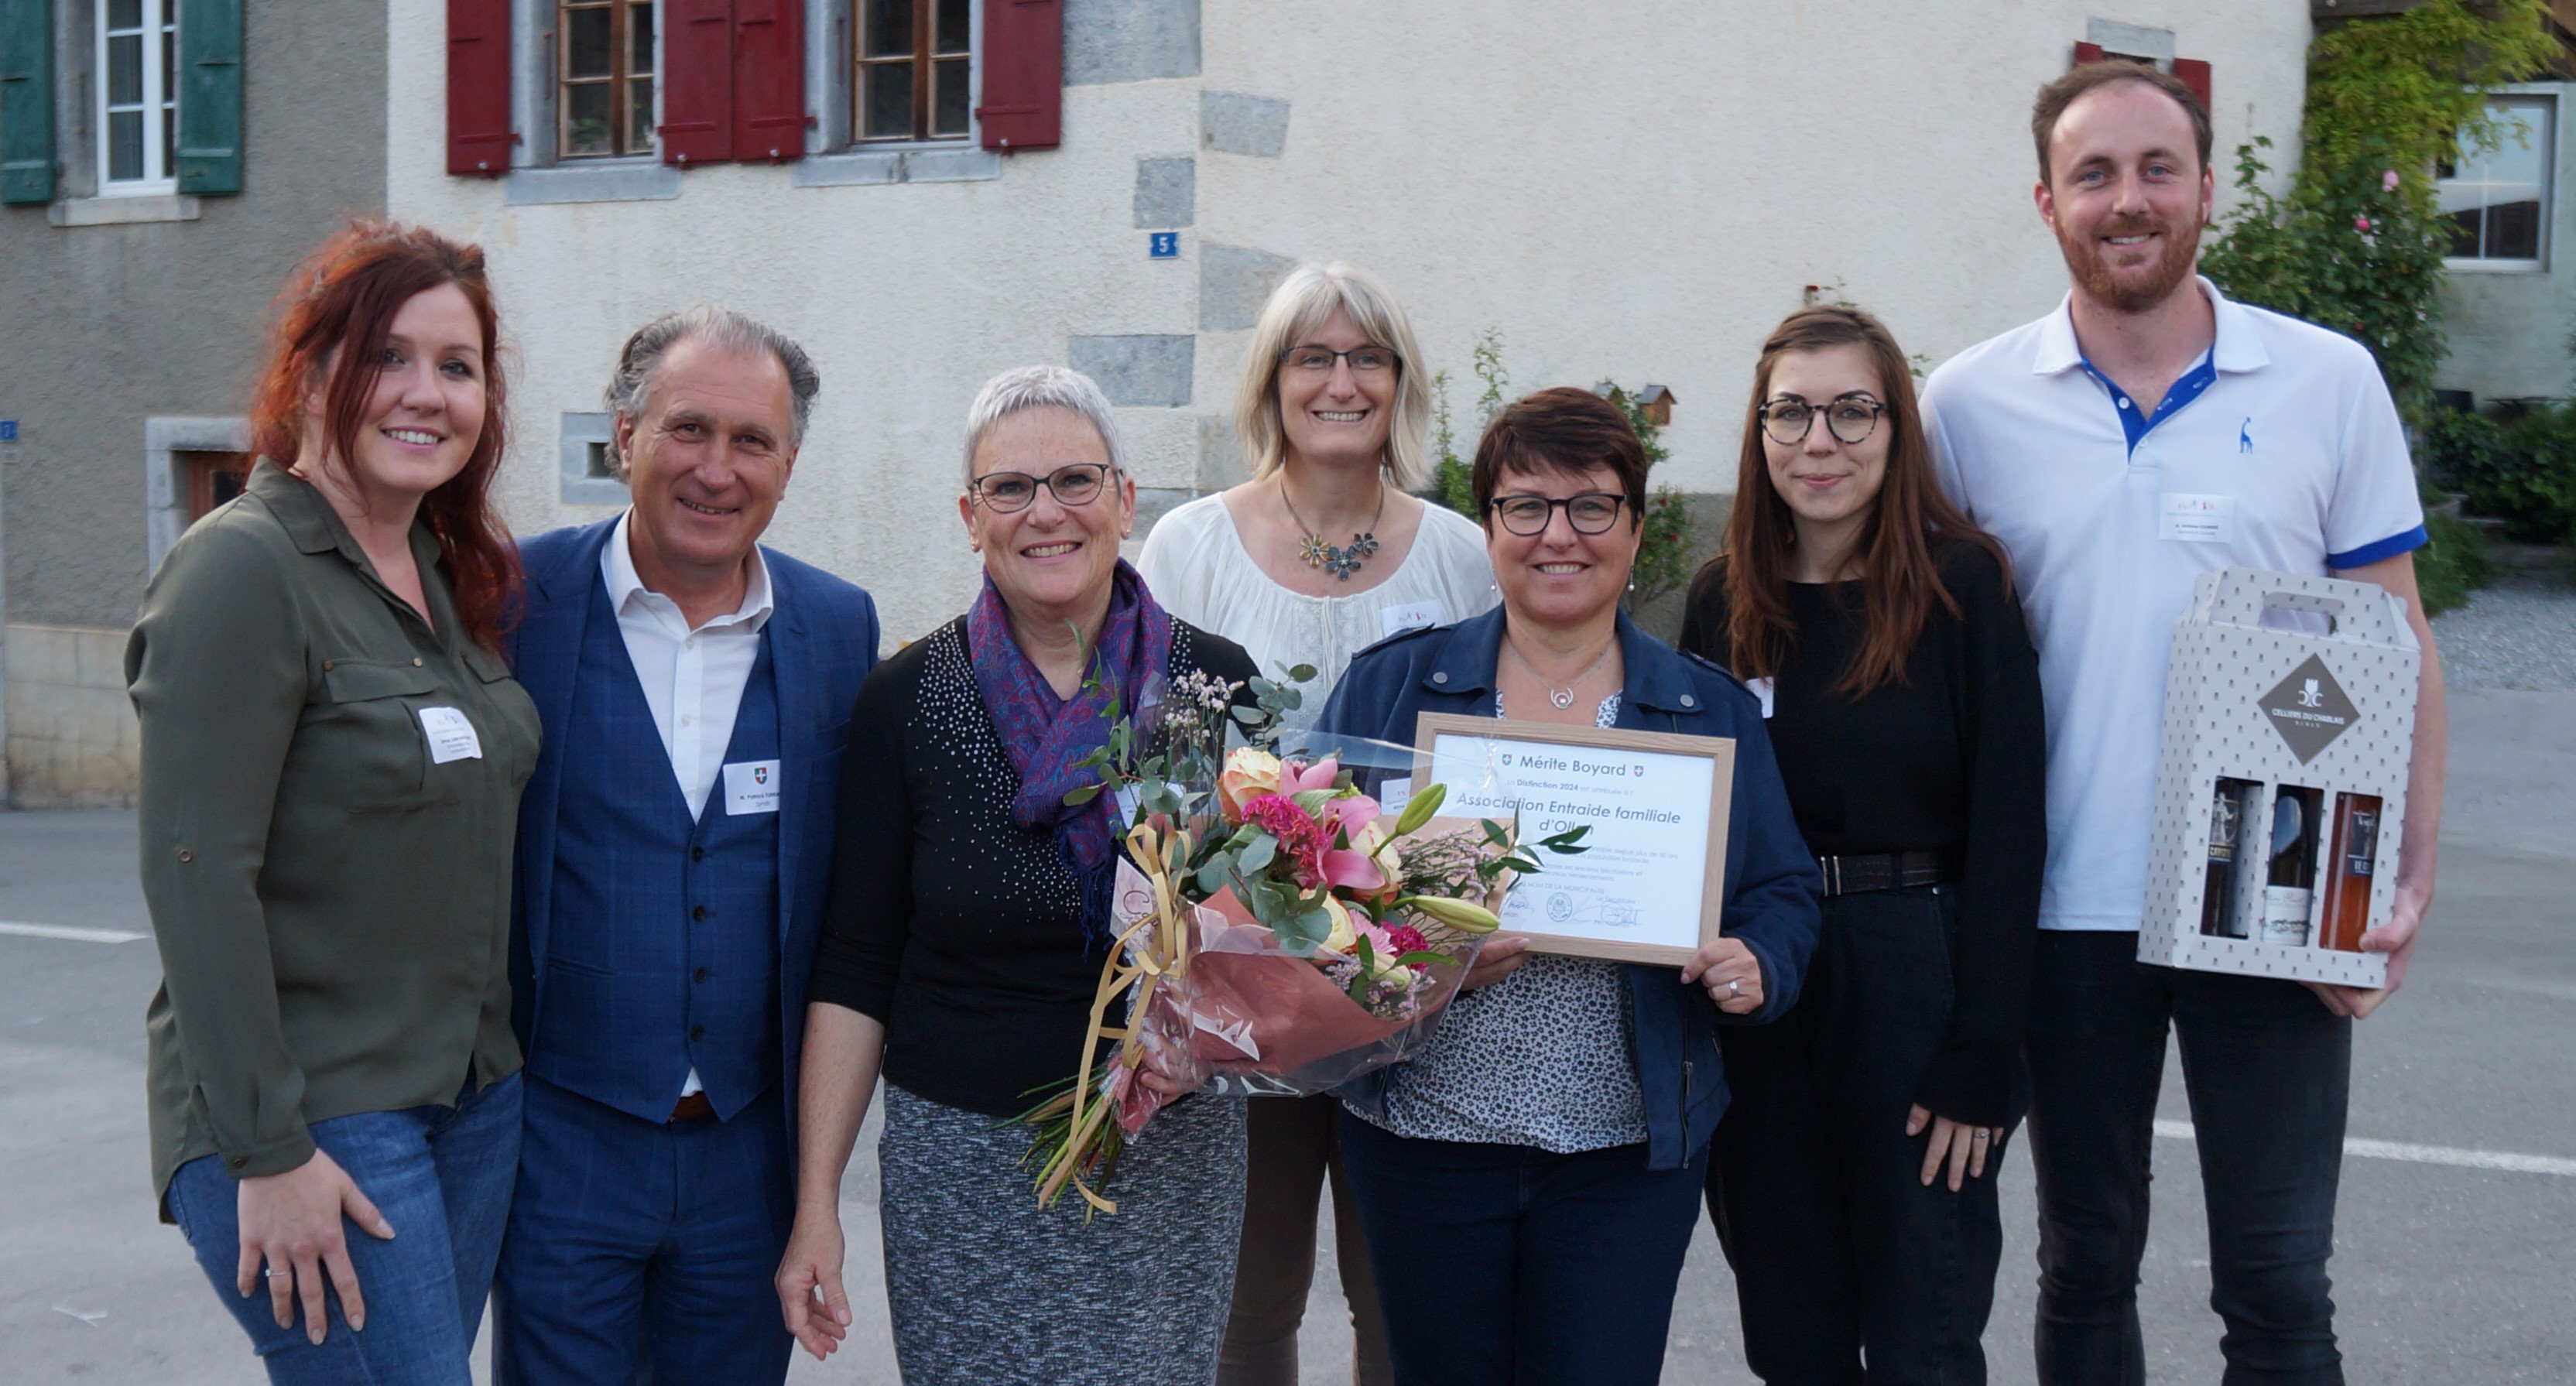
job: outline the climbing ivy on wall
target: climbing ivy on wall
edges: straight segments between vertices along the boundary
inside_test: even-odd
[[[2539,73],[2557,51],[2544,0],[2432,0],[2400,15],[2343,22],[2321,30],[2309,50],[2298,169],[2286,194],[2276,196],[2264,187],[2266,138],[2238,148],[2236,185],[2244,196],[2202,258],[2203,269],[2232,298],[2272,308],[2350,334],[2372,350],[2406,419],[2420,425],[2429,415],[2433,377],[2445,351],[2438,296],[2450,227],[2435,205],[2435,169],[2463,143],[2492,150],[2503,135],[2486,116],[2485,91]]]

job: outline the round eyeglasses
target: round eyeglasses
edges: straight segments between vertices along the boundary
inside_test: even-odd
[[[1613,528],[1628,498],[1621,493],[1592,492],[1561,499],[1522,494],[1494,497],[1488,507],[1506,531],[1526,538],[1543,534],[1551,522],[1554,511],[1562,507],[1575,533],[1595,536]]]
[[[1353,373],[1364,376],[1393,371],[1401,365],[1401,357],[1391,349],[1374,345],[1365,345],[1346,351],[1337,351],[1318,345],[1301,345],[1287,349],[1280,359],[1291,369],[1320,376],[1332,372],[1337,361],[1347,361]]]
[[[1830,435],[1846,445],[1857,444],[1869,438],[1886,406],[1868,394],[1854,393],[1841,396],[1820,406],[1794,396],[1781,396],[1765,403],[1759,413],[1764,430],[1772,440],[1786,446],[1799,444],[1810,434],[1817,416],[1824,416]]]
[[[1063,466],[1043,478],[1017,472],[995,472],[973,480],[968,487],[977,500],[995,513],[1014,513],[1031,506],[1041,486],[1051,493],[1060,507],[1079,508],[1098,498],[1115,468],[1105,464],[1076,463]]]

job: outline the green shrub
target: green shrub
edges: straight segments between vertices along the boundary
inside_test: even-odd
[[[2415,572],[2425,614],[2429,617],[2462,605],[2473,591],[2493,581],[2494,569],[2482,531],[2475,525],[2448,514],[2432,512],[2426,517],[2429,542],[2415,553]]]

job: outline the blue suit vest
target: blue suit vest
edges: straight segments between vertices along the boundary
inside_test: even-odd
[[[546,978],[526,1064],[537,1077],[647,1120],[666,1121],[693,1067],[719,1117],[731,1118],[780,1075],[778,812],[731,814],[722,774],[692,820],[605,590],[594,569],[588,617],[562,746],[563,768],[553,869],[553,919],[544,958],[531,960]],[[782,756],[770,634],[764,628],[756,661],[744,689],[724,764],[769,762],[772,784]]]

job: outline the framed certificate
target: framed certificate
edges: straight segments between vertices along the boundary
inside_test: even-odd
[[[1517,881],[1502,912],[1502,932],[1529,937],[1533,951],[1678,967],[1719,935],[1735,742],[1729,739],[1425,713],[1417,721],[1415,784],[1452,781],[1443,813],[1516,818],[1520,837],[1529,842],[1583,825],[1591,827],[1580,855],[1537,854],[1543,871]],[[1482,784],[1456,783],[1481,774]]]

